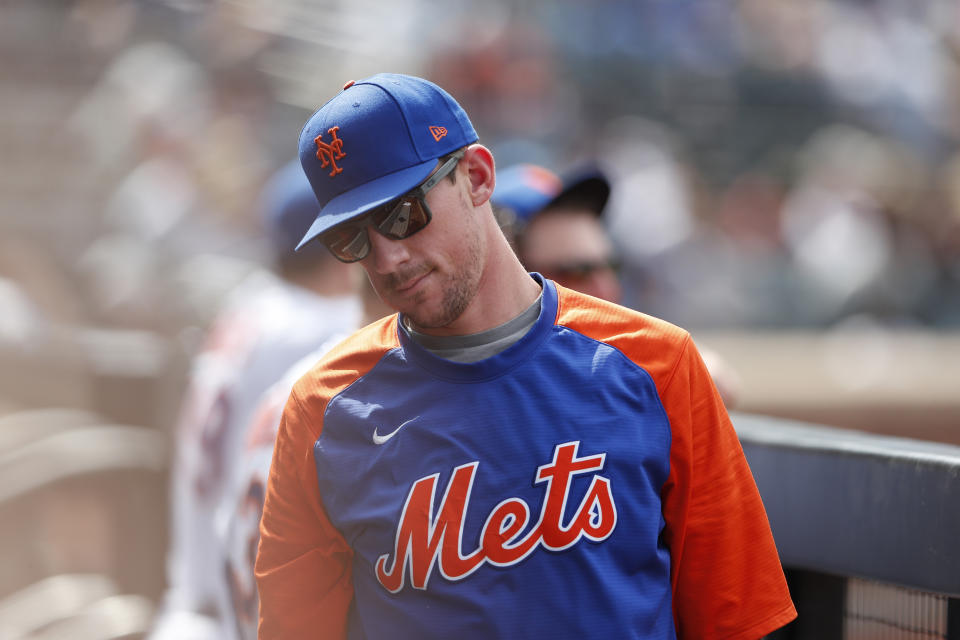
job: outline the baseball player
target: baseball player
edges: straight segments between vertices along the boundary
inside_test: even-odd
[[[243,448],[235,464],[237,471],[232,474],[231,484],[224,493],[224,500],[217,508],[215,522],[224,579],[218,594],[219,618],[224,624],[222,639],[251,640],[257,638],[258,606],[259,602],[254,579],[254,565],[259,537],[259,527],[268,473],[275,439],[283,408],[294,383],[334,346],[350,334],[342,333],[330,337],[322,346],[293,365],[281,379],[264,392],[252,414],[252,420],[242,431]],[[356,282],[363,307],[362,324],[368,324],[390,313],[364,276]]]
[[[225,637],[216,613],[217,594],[223,589],[223,564],[214,526],[214,510],[221,501],[231,473],[231,463],[242,449],[242,429],[250,422],[250,414],[263,391],[281,377],[290,365],[334,335],[356,328],[361,313],[351,280],[359,275],[324,251],[294,253],[295,240],[309,225],[318,210],[316,200],[296,160],[279,170],[265,187],[261,209],[263,225],[277,261],[272,272],[258,271],[235,290],[213,323],[202,351],[196,357],[176,432],[175,455],[171,472],[171,544],[168,554],[168,587],[162,608],[150,637],[156,640]]]
[[[309,118],[300,136],[300,160],[323,208],[300,245],[324,244],[339,260],[360,262],[383,300],[399,312],[367,327],[338,345],[295,384],[284,409],[269,474],[256,568],[260,600],[259,638],[636,638],[757,639],[795,617],[763,506],[725,409],[688,333],[665,322],[574,291],[523,268],[497,224],[489,201],[495,185],[494,161],[462,109],[443,89],[419,77],[380,74],[349,84]]]

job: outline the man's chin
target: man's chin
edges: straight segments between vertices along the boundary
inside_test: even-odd
[[[459,314],[454,314],[445,309],[439,309],[432,313],[425,313],[424,306],[420,305],[415,307],[409,312],[403,312],[413,329],[423,333],[429,333],[446,328],[456,320]]]
[[[411,327],[415,330],[422,333],[429,333],[433,330],[441,329],[449,323],[442,319],[431,317],[425,317],[421,314],[414,315],[405,313],[404,315]]]

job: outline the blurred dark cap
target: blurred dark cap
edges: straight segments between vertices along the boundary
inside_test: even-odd
[[[610,182],[599,168],[593,165],[582,167],[562,177],[543,167],[530,164],[519,164],[497,172],[497,182],[491,201],[494,206],[513,211],[519,223],[526,224],[536,215],[548,208],[584,208],[601,217],[609,198],[611,189]]]
[[[260,203],[261,223],[270,241],[271,247],[279,254],[292,253],[316,217],[321,207],[300,164],[299,160],[295,158],[283,166],[272,175],[262,191]]]

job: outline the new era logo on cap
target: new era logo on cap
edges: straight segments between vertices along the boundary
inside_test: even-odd
[[[466,113],[449,94],[437,85],[421,78],[398,74],[379,74],[347,85],[310,117],[300,134],[299,147],[300,162],[317,198],[320,211],[299,246],[337,225],[363,214],[372,208],[401,196],[423,181],[437,165],[437,159],[478,141],[478,137]]]

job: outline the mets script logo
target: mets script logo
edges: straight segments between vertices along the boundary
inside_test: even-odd
[[[408,575],[410,584],[416,589],[425,590],[434,566],[438,565],[440,574],[449,581],[464,579],[485,563],[501,567],[517,564],[540,546],[553,551],[569,549],[585,537],[595,542],[604,541],[613,531],[618,517],[609,479],[595,475],[573,514],[568,519],[567,510],[573,476],[602,470],[606,454],[577,458],[579,441],[556,445],[552,462],[537,468],[534,483],[546,483],[542,509],[537,521],[523,537],[519,537],[531,521],[529,505],[519,497],[507,498],[496,505],[487,517],[480,535],[480,546],[464,556],[462,549],[463,526],[479,461],[456,467],[444,493],[436,518],[433,505],[439,473],[417,480],[410,489],[397,529],[392,563],[388,554],[381,555],[376,563],[377,580],[389,591],[395,593],[401,590]]]
[[[334,126],[327,130],[332,137],[331,143],[327,143],[322,140],[322,133],[314,139],[317,149],[316,157],[321,161],[321,167],[324,168],[331,164],[332,167],[329,176],[332,177],[342,172],[343,169],[337,166],[336,161],[346,156],[342,149],[343,145],[343,141],[337,137],[338,126]]]

